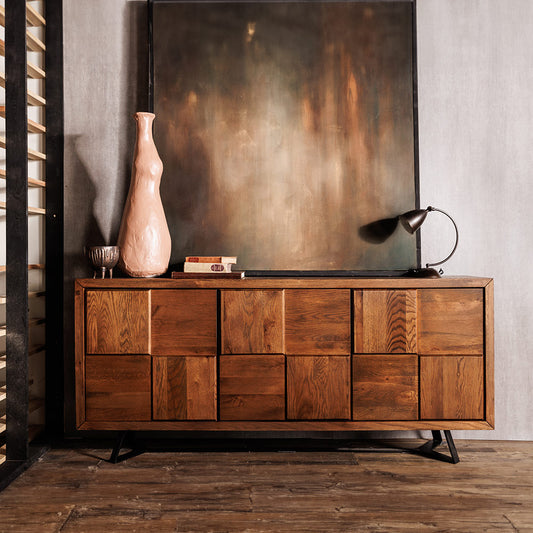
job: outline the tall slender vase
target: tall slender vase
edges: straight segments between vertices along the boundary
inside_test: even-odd
[[[124,272],[133,277],[152,277],[165,273],[168,267],[171,251],[171,239],[161,200],[159,189],[163,167],[153,140],[152,131],[152,125],[155,115],[151,113],[138,112],[133,116],[137,122],[137,135],[133,160],[132,177],[119,231],[118,244],[120,248],[119,266]]]

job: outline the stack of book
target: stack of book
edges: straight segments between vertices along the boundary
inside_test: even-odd
[[[209,278],[216,277],[221,277],[239,278],[244,277],[244,272],[232,272],[232,267],[237,261],[237,257],[231,256],[189,256],[185,259],[183,272],[172,272],[172,278],[196,277],[194,278],[203,277]]]

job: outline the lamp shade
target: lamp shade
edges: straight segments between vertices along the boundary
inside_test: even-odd
[[[427,216],[429,209],[415,209],[400,215],[399,219],[403,227],[411,234],[417,231],[423,223]]]

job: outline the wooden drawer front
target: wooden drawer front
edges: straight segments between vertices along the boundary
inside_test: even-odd
[[[353,420],[418,420],[418,357],[414,355],[360,355],[353,358]]]
[[[351,418],[350,393],[350,356],[287,356],[287,419],[307,419],[311,420],[324,419],[347,419]]]
[[[221,356],[219,365],[220,379],[219,391],[220,395],[220,420],[285,420],[285,357],[281,355],[232,355],[230,356]]]
[[[153,290],[151,300],[151,355],[177,356],[194,355],[211,355],[217,353],[217,290],[173,289],[175,290]]]
[[[280,354],[284,352],[283,339],[283,291],[277,290],[223,290],[221,294],[222,319],[221,330],[221,345],[223,354]]]
[[[342,355],[351,353],[351,337],[350,289],[330,289],[309,290],[292,289],[285,291],[285,345],[287,354],[328,355],[326,354]]]
[[[483,385],[484,381],[483,364],[483,357],[459,356],[448,355],[450,356],[431,356],[421,357],[420,366],[420,397],[421,419],[433,419],[456,420],[467,419],[478,420],[484,418],[484,394]]]
[[[142,290],[88,290],[86,294],[86,327],[87,334],[86,345],[87,353],[94,354],[149,354],[149,323],[150,291]]]
[[[152,361],[153,369],[153,419],[158,420],[216,420],[217,416],[216,389],[216,356],[154,357]]]
[[[417,353],[416,314],[416,290],[354,290],[354,353]]]
[[[150,357],[141,355],[135,356],[126,355],[108,356],[91,355],[86,357],[86,420],[91,421],[110,421],[133,420],[142,421],[151,419],[151,372]]]
[[[452,354],[469,355],[483,354],[484,346],[484,306],[483,289],[420,289],[418,293],[418,352],[423,355],[436,354],[448,355]]]

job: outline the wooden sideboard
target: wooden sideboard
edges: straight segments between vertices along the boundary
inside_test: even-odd
[[[77,280],[75,288],[76,342],[76,425],[79,430],[152,430],[297,431],[493,429],[494,425],[493,330],[493,281],[487,278],[450,277],[438,279],[381,278],[265,278],[201,280],[145,279]]]

